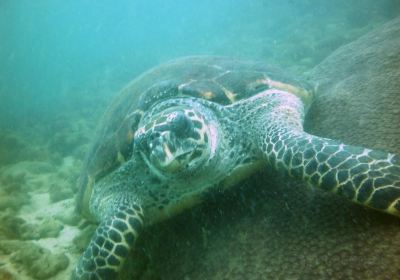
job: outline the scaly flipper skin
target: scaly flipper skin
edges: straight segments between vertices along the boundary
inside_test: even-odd
[[[249,99],[234,105],[235,109],[242,111],[241,114],[245,120],[253,119],[246,124],[250,125],[251,133],[256,136],[256,143],[264,153],[269,164],[277,170],[281,170],[292,176],[308,182],[322,189],[344,196],[352,201],[393,215],[400,216],[400,156],[384,152],[343,144],[337,141],[311,135],[304,132],[302,126],[304,111],[302,101],[296,96],[288,92],[272,89],[259,94]]]
[[[345,145],[337,141],[318,137],[307,134],[296,134],[283,130],[277,129],[264,140],[267,145],[265,152],[269,161],[276,169],[285,170],[292,176],[305,180],[322,189],[336,193],[356,202],[391,214],[400,216],[400,157],[392,154],[349,145]]]
[[[81,257],[73,275],[72,279],[117,279],[118,273],[130,251],[134,246],[134,244],[143,226],[143,216],[142,209],[137,205],[133,203],[128,203],[120,206],[99,225],[87,248]]]

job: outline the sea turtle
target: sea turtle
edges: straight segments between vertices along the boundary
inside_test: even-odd
[[[170,217],[207,199],[208,194],[233,185],[262,168],[273,168],[325,190],[339,194],[355,202],[395,215],[400,216],[400,156],[388,153],[344,144],[337,141],[311,135],[303,131],[303,117],[312,101],[312,91],[308,85],[286,75],[279,70],[263,64],[218,57],[197,56],[174,60],[151,70],[138,77],[119,94],[104,115],[94,144],[88,155],[79,183],[78,208],[86,217],[100,223],[86,250],[80,258],[73,277],[77,279],[115,279],[142,228]]]

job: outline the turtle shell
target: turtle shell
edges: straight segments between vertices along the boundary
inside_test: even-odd
[[[134,134],[143,113],[158,101],[179,96],[187,96],[205,99],[225,105],[231,104],[239,100],[249,97],[269,88],[275,88],[290,91],[307,101],[309,94],[303,89],[304,85],[273,67],[264,64],[230,59],[221,57],[197,56],[174,60],[152,69],[138,77],[125,87],[113,101],[105,113],[100,123],[95,140],[87,156],[82,174],[79,180],[78,209],[88,216],[88,206],[92,187],[95,182],[118,167],[132,156],[133,140]]]

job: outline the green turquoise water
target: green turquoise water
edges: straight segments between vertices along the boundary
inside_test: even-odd
[[[380,24],[396,16],[400,11],[399,1],[394,0],[374,1],[370,0],[338,1],[319,0],[293,1],[254,0],[250,1],[224,0],[187,1],[183,0],[167,1],[124,0],[113,3],[106,1],[95,3],[88,1],[15,1],[5,0],[0,2],[0,36],[1,40],[0,55],[1,66],[0,71],[0,109],[1,127],[9,127],[35,120],[47,122],[58,112],[71,109],[98,108],[102,99],[107,99],[139,73],[166,60],[182,56],[197,54],[216,54],[265,61],[277,64],[298,73],[314,66],[339,46],[351,41]]]

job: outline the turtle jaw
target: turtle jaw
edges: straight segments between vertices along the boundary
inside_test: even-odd
[[[150,151],[148,158],[150,163],[155,167],[160,170],[171,173],[179,172],[187,166],[195,162],[208,155],[207,147],[196,142],[189,138],[185,139],[180,139],[170,132],[166,132],[156,140],[155,139],[156,144],[150,143],[149,147]]]

